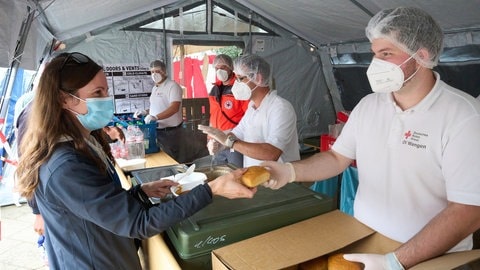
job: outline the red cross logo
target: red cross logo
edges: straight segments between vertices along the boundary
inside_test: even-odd
[[[411,136],[412,136],[411,132],[410,131],[410,130],[404,134],[405,138],[406,139],[407,139]]]
[[[233,105],[232,101],[228,100],[224,103],[224,107],[229,110],[232,109]]]

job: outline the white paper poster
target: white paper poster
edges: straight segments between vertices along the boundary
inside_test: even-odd
[[[150,71],[147,64],[141,66],[137,65],[104,65],[104,70],[106,75],[109,88],[109,93],[114,95],[115,107],[115,114],[133,113],[137,110],[145,110],[149,108],[149,98],[154,84],[151,78]]]

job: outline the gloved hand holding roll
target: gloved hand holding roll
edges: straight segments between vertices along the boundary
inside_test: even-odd
[[[344,254],[343,256],[346,260],[355,262],[359,262],[363,264],[366,270],[406,270],[403,266],[398,260],[394,252],[392,252],[385,255],[377,254],[364,254],[360,253]]]
[[[294,182],[296,177],[294,168],[292,164],[288,162],[286,163],[281,163],[274,161],[265,161],[260,164],[260,166],[265,167],[270,171],[270,180],[264,183],[263,186],[276,190],[284,186],[288,183]]]

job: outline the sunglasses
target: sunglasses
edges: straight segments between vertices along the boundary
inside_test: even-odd
[[[86,55],[76,52],[72,52],[74,53],[70,53],[66,54],[66,56],[59,70],[62,71],[62,70],[65,66],[78,65],[85,64],[89,62],[90,60]]]
[[[67,66],[74,66],[86,64],[90,62],[91,60],[86,55],[76,52],[72,52],[74,53],[67,53],[65,57],[63,62],[59,69],[59,84],[61,89],[64,89],[62,85],[62,73],[63,69]]]

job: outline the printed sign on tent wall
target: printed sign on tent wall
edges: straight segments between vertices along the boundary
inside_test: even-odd
[[[106,75],[110,93],[113,94],[115,103],[115,114],[132,113],[138,110],[145,110],[149,108],[149,98],[153,86],[153,82],[151,79],[151,74],[148,67],[148,64],[138,65],[110,65],[104,65],[104,70]]]
[[[255,43],[253,49],[254,52],[264,52],[265,46],[265,40],[263,39],[258,39],[254,41],[256,42]]]

